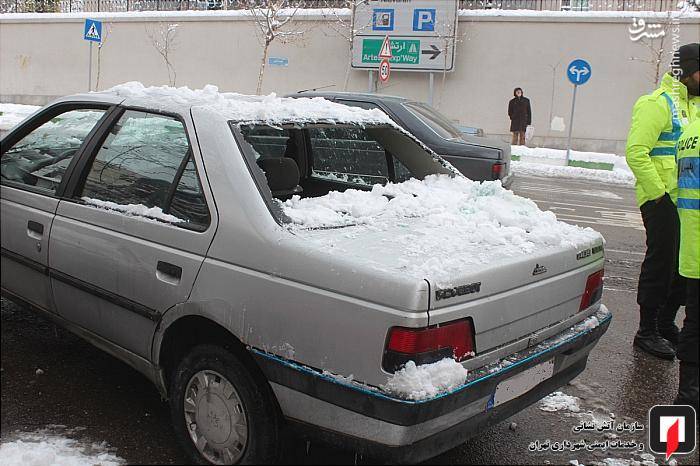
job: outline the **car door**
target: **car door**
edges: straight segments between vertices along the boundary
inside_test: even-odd
[[[48,273],[49,234],[63,184],[65,174],[90,135],[104,118],[109,108],[109,104],[90,104],[62,103],[46,109],[8,135],[2,142],[2,155],[0,160],[1,182],[1,206],[0,210],[1,236],[1,280],[3,292],[47,311],[54,309]]]
[[[189,118],[126,108],[116,122],[92,147],[87,149],[67,187],[66,198],[59,203],[50,238],[50,256],[51,280],[57,310],[61,316],[119,347],[143,358],[149,358],[153,333],[162,314],[171,307],[187,300],[214,233],[216,221],[210,193],[201,177],[203,170],[197,144],[191,143],[190,135],[194,134]]]

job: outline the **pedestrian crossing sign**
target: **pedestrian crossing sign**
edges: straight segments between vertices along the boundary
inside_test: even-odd
[[[102,22],[90,19],[86,19],[84,27],[84,40],[96,42],[101,42],[102,32]]]

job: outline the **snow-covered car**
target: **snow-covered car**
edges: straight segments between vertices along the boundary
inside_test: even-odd
[[[535,402],[577,376],[586,366],[588,354],[608,327],[612,315],[601,303],[604,264],[603,239],[597,232],[559,222],[553,214],[503,188],[499,182],[471,182],[381,112],[342,105],[319,98],[255,97],[221,93],[211,85],[201,90],[145,87],[129,82],[105,92],[63,97],[26,119],[1,141],[2,294],[52,319],[145,374],[170,403],[176,435],[192,460],[216,463],[258,463],[276,460],[284,425],[305,436],[320,437],[371,456],[415,463],[451,448]]]

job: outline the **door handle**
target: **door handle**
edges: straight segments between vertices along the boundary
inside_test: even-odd
[[[35,221],[29,220],[27,224],[27,235],[32,238],[40,241],[43,237],[44,225],[40,223]]]
[[[182,268],[173,264],[167,262],[161,261],[157,261],[156,275],[159,280],[164,281],[171,284],[179,284],[182,276]]]

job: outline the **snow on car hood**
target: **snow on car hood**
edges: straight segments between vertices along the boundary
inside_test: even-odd
[[[418,279],[429,279],[439,283],[449,283],[457,276],[509,258],[539,253],[548,248],[577,248],[601,240],[601,235],[591,228],[583,228],[558,221],[553,213],[541,211],[533,201],[516,195],[502,187],[498,181],[478,183],[461,176],[431,175],[422,181],[413,179],[398,184],[374,185],[371,191],[348,190],[344,192],[332,192],[323,197],[302,199],[296,196],[281,205],[291,222],[289,230],[316,244],[329,254],[353,255],[371,267],[405,274]]]
[[[103,92],[138,101],[139,105],[168,111],[186,111],[193,107],[201,107],[239,123],[262,122],[269,124],[297,123],[298,124],[328,121],[346,124],[385,124],[399,128],[385,113],[378,109],[368,110],[336,103],[320,97],[308,98],[295,98],[279,97],[273,93],[266,96],[254,96],[228,92],[220,92],[217,86],[207,85],[200,89],[191,89],[187,87],[152,86],[148,88],[139,82],[128,82],[113,87]]]

